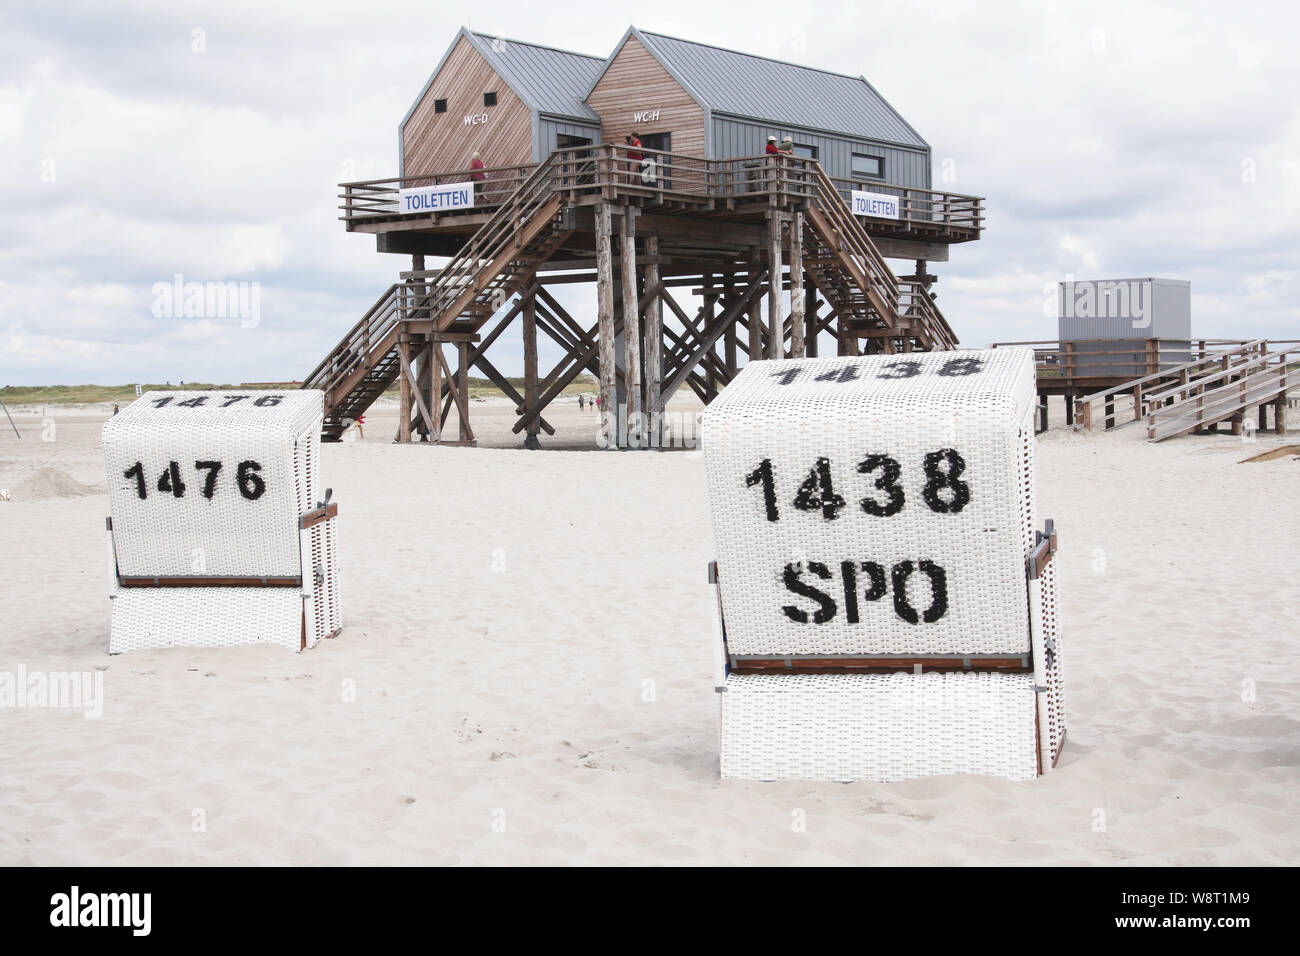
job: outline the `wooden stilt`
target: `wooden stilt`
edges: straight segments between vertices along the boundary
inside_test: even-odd
[[[626,426],[629,447],[641,447],[641,417],[643,408],[641,390],[641,334],[636,283],[637,278],[635,244],[637,210],[629,204],[620,218],[620,238],[625,389],[627,395]]]
[[[724,334],[724,356],[723,361],[728,381],[734,378],[738,370],[738,345],[737,324],[730,324]],[[735,292],[735,271],[729,271],[724,278],[724,297],[727,302],[734,300]]]
[[[661,397],[663,369],[662,347],[663,333],[663,303],[658,288],[660,283],[659,248],[657,235],[649,235],[644,239],[646,262],[644,269],[644,280],[648,297],[645,309],[645,362],[647,375],[646,400],[646,409],[649,421],[649,437],[650,447],[657,448],[662,447],[662,418]]]
[[[524,411],[533,408],[537,401],[537,379],[538,369],[536,307],[536,294],[529,294],[525,300],[522,312],[524,363]],[[524,448],[536,449],[541,447],[538,437],[540,426],[540,418],[535,418],[531,424],[526,427]]]
[[[796,358],[804,358],[806,353],[805,334],[805,306],[802,242],[803,214],[796,211],[791,217],[788,234],[789,238],[790,262],[789,268],[791,305],[791,357]]]
[[[462,340],[457,343],[459,362],[457,373],[457,384],[456,395],[459,418],[459,436],[461,443],[472,446],[476,444],[469,417],[469,402],[470,398],[468,380],[469,358],[469,341]]]
[[[601,430],[606,450],[617,449],[617,413],[614,407],[616,402],[614,292],[611,245],[611,211],[609,202],[599,202],[595,207],[595,235],[597,258],[597,307],[600,389]]]
[[[820,327],[818,317],[818,297],[816,287],[810,283],[806,283],[805,300],[805,320],[808,329],[805,349],[807,357],[818,358],[818,340]]]
[[[1277,397],[1274,403],[1274,432],[1279,435],[1284,435],[1287,430],[1286,420],[1287,398],[1286,392]]]
[[[703,318],[701,324],[702,328],[707,329],[712,325],[715,317],[715,308],[717,297],[711,291],[714,284],[714,276],[710,273],[706,273],[703,278],[704,298]],[[718,383],[713,359],[716,353],[710,351],[710,361],[706,362],[706,402],[710,402],[716,397],[718,389]]]
[[[430,344],[429,364],[430,368],[430,408],[432,421],[429,436],[429,440],[434,443],[440,443],[441,437],[443,416],[442,412],[443,404],[441,400],[442,387],[441,376],[442,367],[445,363],[442,354],[442,344],[433,340]]]
[[[784,358],[784,350],[782,294],[782,268],[781,213],[771,210],[768,214],[768,273],[769,277],[768,300],[768,339],[767,358],[772,359]]]
[[[409,443],[411,438],[411,384],[406,374],[399,374],[399,421],[397,439],[397,443]],[[399,335],[398,347],[400,355],[399,361],[403,367],[410,365],[409,337],[405,332]]]

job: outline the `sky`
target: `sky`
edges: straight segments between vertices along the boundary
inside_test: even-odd
[[[409,264],[409,258],[376,253],[372,236],[347,233],[338,219],[337,183],[397,175],[397,126],[460,27],[606,56],[629,25],[854,75],[864,75],[932,145],[935,187],[986,197],[986,230],[980,241],[952,247],[950,263],[934,263],[939,304],[965,346],[1056,338],[1054,284],[1062,279],[1158,276],[1191,281],[1194,336],[1300,338],[1300,9],[1283,3],[927,2],[923,4],[747,2],[744,6],[663,0],[644,10],[632,4],[345,2],[79,2],[6,4],[0,7],[0,385],[205,381],[227,383],[301,379]],[[257,304],[257,321],[170,315],[157,290],[180,275],[184,281],[240,283]],[[504,336],[492,357],[506,375],[523,372],[519,336]],[[565,289],[576,316],[594,316],[595,292]]]

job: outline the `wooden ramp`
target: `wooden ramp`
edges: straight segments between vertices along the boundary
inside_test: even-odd
[[[1076,428],[1093,428],[1095,403],[1104,402],[1107,411],[1102,425],[1107,429],[1146,421],[1149,441],[1160,441],[1227,421],[1237,434],[1244,426],[1246,412],[1259,408],[1262,428],[1264,406],[1275,406],[1275,425],[1279,433],[1285,432],[1286,394],[1295,377],[1290,366],[1300,364],[1300,346],[1290,343],[1284,348],[1270,348],[1269,341],[1261,339],[1210,352],[1194,361],[1166,368],[1075,400]],[[1132,418],[1117,423],[1114,414],[1114,398],[1122,393],[1134,396]]]

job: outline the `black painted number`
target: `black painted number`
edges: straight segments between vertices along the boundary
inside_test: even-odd
[[[195,469],[207,471],[202,491],[203,498],[212,499],[215,493],[217,477],[222,467],[222,462],[213,460],[195,461]]]
[[[901,511],[905,502],[905,493],[898,483],[901,473],[901,466],[897,460],[885,454],[872,454],[857,465],[858,472],[867,475],[880,470],[880,475],[874,482],[874,487],[886,494],[888,500],[882,503],[869,496],[860,500],[862,510],[868,514],[879,517],[889,517]]]
[[[830,463],[828,458],[818,458],[808,476],[800,486],[794,500],[794,507],[804,511],[820,511],[825,520],[837,519],[839,510],[845,506],[845,499],[834,491],[830,470]]]
[[[949,448],[927,454],[924,463],[924,471],[928,479],[922,490],[922,497],[931,510],[940,513],[960,513],[972,497],[968,484],[959,478],[965,472],[966,462],[956,450]],[[942,494],[945,490],[951,492],[950,497]]]
[[[779,521],[779,513],[776,498],[772,464],[770,459],[763,459],[758,468],[746,476],[746,487],[752,487],[757,484],[761,484],[767,520],[771,522]]]
[[[237,482],[241,495],[248,500],[256,500],[261,497],[265,490],[265,482],[259,473],[262,466],[254,460],[246,460],[239,464],[237,472]]]
[[[124,472],[124,477],[135,480],[136,484],[136,492],[138,497],[143,500],[147,498],[147,489],[144,476],[143,466],[141,462],[137,462],[134,466]]]
[[[170,493],[176,498],[182,498],[185,492],[186,486],[181,477],[179,463],[173,460],[161,474],[157,483],[157,491],[165,493]]]
[[[248,500],[253,501],[262,497],[266,489],[265,480],[260,474],[262,466],[254,460],[245,460],[238,465],[236,484],[241,495]],[[188,487],[182,476],[180,464],[173,459],[159,474],[156,483],[157,491],[178,498],[184,497]],[[205,473],[201,493],[205,499],[212,500],[218,491],[218,477],[223,467],[223,462],[215,460],[194,461],[195,470]],[[143,464],[138,460],[133,466],[122,473],[124,477],[133,481],[135,493],[142,501],[148,498],[148,486]]]

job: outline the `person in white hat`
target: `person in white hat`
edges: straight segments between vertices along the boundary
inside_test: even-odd
[[[777,145],[777,137],[774,135],[769,135],[767,139],[767,144],[765,152],[768,154],[775,154],[779,152]]]

